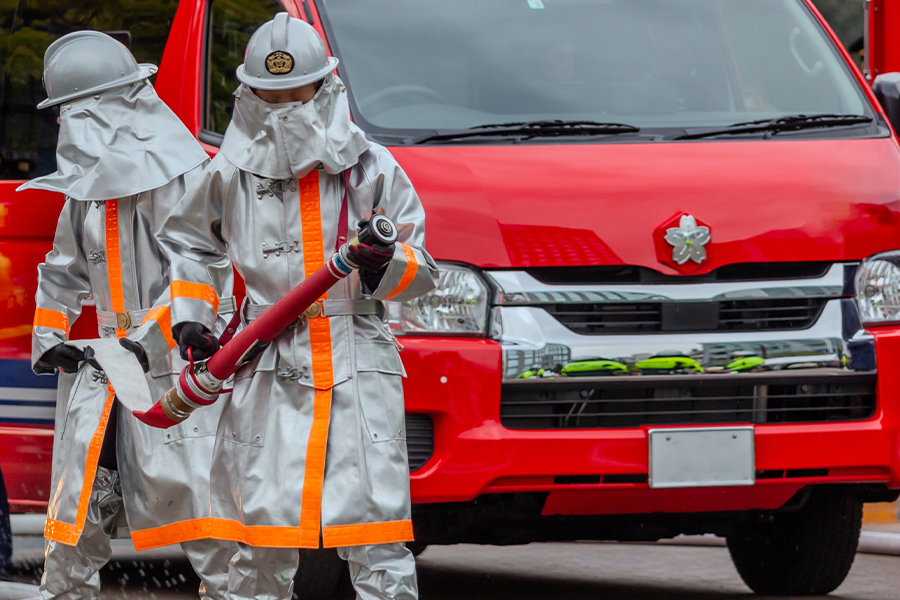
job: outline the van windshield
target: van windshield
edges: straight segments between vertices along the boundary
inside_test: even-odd
[[[874,115],[850,70],[803,0],[457,0],[450,2],[343,0],[320,0],[319,4],[333,53],[341,59],[339,72],[352,92],[354,119],[372,135],[414,135],[418,132],[458,130],[494,124],[561,120],[629,124],[642,130],[726,126],[736,123],[801,114]]]

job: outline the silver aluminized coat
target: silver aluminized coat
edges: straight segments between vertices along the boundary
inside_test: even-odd
[[[82,300],[92,295],[97,311],[115,311],[121,301],[126,312],[146,309],[168,298],[168,264],[153,235],[188,186],[201,173],[198,167],[157,189],[134,196],[103,202],[84,202],[68,199],[60,216],[53,249],[39,268],[36,321],[34,329],[32,363],[37,374],[52,371],[39,359],[50,348],[67,339],[67,327],[56,327],[61,322],[73,323],[80,313]],[[122,407],[118,416],[117,453],[124,500],[129,526],[138,546],[140,532],[171,523],[208,515],[208,476],[220,408],[213,409],[165,432],[142,424]],[[109,412],[115,406],[105,377],[85,362],[75,376],[62,376],[58,400],[66,407],[57,421],[51,498],[45,535],[50,539],[70,544],[76,543],[84,525],[85,491],[90,489]],[[184,364],[165,339],[170,334],[168,307],[162,306],[156,318],[149,317],[144,326],[125,329],[123,333],[143,340],[153,367],[147,376],[152,396],[157,397],[174,384],[174,376]],[[100,327],[100,337],[116,337],[116,328]],[[230,278],[218,285],[230,293]]]
[[[50,373],[54,369],[40,360],[45,351],[67,339],[70,326],[78,317],[84,301],[91,297],[98,311],[127,314],[159,306],[141,327],[138,319],[121,327],[100,327],[100,337],[133,336],[144,345],[153,368],[147,376],[152,394],[158,395],[170,387],[182,363],[172,349],[168,306],[168,263],[154,236],[208,159],[201,147],[146,81],[74,100],[62,107],[56,173],[26,183],[19,189],[47,189],[68,195],[59,219],[53,249],[38,268],[38,286],[31,362],[36,373]],[[208,476],[218,415],[216,409],[165,432],[142,425],[124,408],[119,412],[117,450],[125,506],[132,534],[208,514]],[[81,535],[103,434],[110,411],[115,406],[103,376],[84,364],[77,375],[61,377],[51,499],[45,535],[64,544],[75,544]],[[229,269],[216,284],[230,294],[231,282]]]
[[[396,542],[412,539],[408,471],[401,378],[405,373],[394,340],[378,315],[356,315],[311,318],[279,335],[258,358],[237,373],[232,396],[224,402],[213,463],[211,501],[213,517],[208,525],[197,523],[197,534],[270,547],[318,547],[322,536],[326,547]],[[238,93],[236,114],[263,115],[254,121],[236,118],[226,134],[226,150],[217,156],[175,210],[159,235],[172,263],[172,278],[214,287],[207,273],[216,272],[232,261],[246,283],[248,302],[261,306],[274,303],[320,266],[334,251],[344,187],[343,168],[350,167],[348,228],[354,231],[359,220],[379,211],[396,220],[401,240],[379,288],[366,295],[356,273],[329,290],[327,299],[410,299],[434,288],[438,269],[424,248],[424,210],[408,178],[385,148],[360,140],[350,123],[345,90],[336,77],[329,77],[309,106],[318,107],[314,116],[293,105],[267,105],[245,88]],[[198,321],[210,327],[215,317],[211,305],[196,297],[172,297],[172,322]],[[279,182],[243,167],[261,163],[256,151],[278,167]],[[309,120],[327,124],[328,143],[307,143]],[[246,140],[254,152],[247,154],[228,140]],[[339,120],[322,119],[323,114],[342,114]],[[220,224],[223,243],[213,234]],[[280,122],[285,131],[266,128]],[[358,153],[343,151],[357,143]]]

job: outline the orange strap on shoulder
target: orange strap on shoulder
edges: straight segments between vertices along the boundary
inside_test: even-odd
[[[67,334],[69,330],[69,324],[68,317],[65,313],[51,309],[41,308],[36,308],[34,318],[34,327],[45,327],[60,330]]]
[[[106,200],[105,207],[106,235],[106,246],[109,284],[112,310],[117,313],[125,312],[123,287],[121,271],[121,264],[119,242],[118,200]],[[116,338],[126,337],[126,329],[116,328]]]

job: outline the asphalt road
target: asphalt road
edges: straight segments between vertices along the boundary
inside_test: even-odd
[[[491,599],[544,600],[562,598],[569,600],[728,600],[754,597],[738,577],[724,548],[590,543],[567,543],[504,547],[488,547],[466,545],[428,548],[418,559],[421,597],[425,600]],[[103,600],[146,597],[161,600],[196,598],[197,580],[177,549],[165,549],[152,555],[135,553],[125,544],[116,547],[113,561],[103,572]],[[896,598],[900,580],[900,557],[860,554],[844,584],[828,598],[835,600],[886,600]],[[17,581],[38,583],[40,575],[39,539],[18,545],[17,554],[19,569],[13,576]]]

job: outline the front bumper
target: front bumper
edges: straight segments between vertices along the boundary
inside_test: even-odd
[[[874,416],[866,421],[756,425],[756,455],[757,483],[751,487],[664,490],[650,489],[644,478],[648,471],[647,427],[608,429],[511,430],[500,425],[500,398],[503,364],[500,344],[486,339],[446,338],[406,338],[403,357],[409,376],[405,383],[407,412],[430,414],[435,424],[434,454],[428,462],[412,474],[413,503],[467,502],[482,494],[520,492],[548,492],[543,514],[614,514],[660,512],[695,512],[776,508],[784,504],[804,485],[833,483],[874,483],[900,489],[900,373],[894,366],[900,363],[900,328],[872,329],[878,362],[877,404]]]

